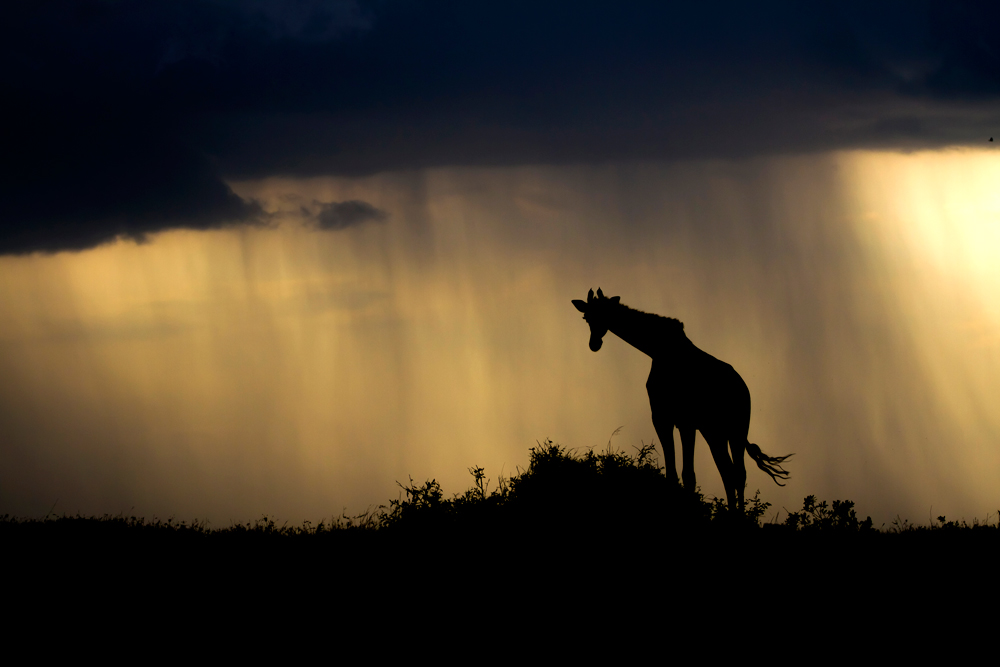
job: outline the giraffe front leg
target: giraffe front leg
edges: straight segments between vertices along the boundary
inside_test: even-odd
[[[672,421],[661,419],[657,419],[654,414],[653,422],[654,428],[660,440],[664,455],[664,463],[666,474],[669,478],[672,472],[672,477],[675,481],[678,479],[676,467],[675,453],[673,433],[674,429],[674,425]]]
[[[694,428],[686,429],[679,429],[681,438],[683,463],[682,470],[682,477],[684,487],[693,491],[696,489],[696,478],[694,468],[694,456],[695,436],[696,432]]]

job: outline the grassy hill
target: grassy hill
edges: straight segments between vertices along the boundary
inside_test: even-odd
[[[12,553],[21,550],[54,553],[70,548],[83,552],[115,548],[168,550],[223,551],[230,549],[280,552],[284,550],[330,551],[346,558],[353,552],[409,549],[413,544],[433,544],[438,550],[465,549],[476,541],[494,545],[479,556],[486,557],[495,549],[537,549],[570,554],[573,549],[670,549],[677,559],[685,556],[676,543],[717,544],[721,553],[737,547],[762,552],[798,548],[861,545],[871,553],[917,543],[924,552],[957,544],[1000,545],[1000,526],[950,521],[940,516],[936,525],[919,527],[900,520],[887,529],[875,529],[870,518],[860,519],[851,500],[818,501],[813,495],[805,498],[801,510],[789,514],[782,523],[761,523],[770,505],[753,494],[741,516],[729,511],[722,499],[710,500],[664,476],[651,445],[637,450],[635,455],[620,451],[573,453],[547,440],[530,449],[528,470],[491,482],[481,467],[471,467],[472,485],[465,492],[448,497],[436,481],[402,484],[400,497],[361,516],[340,518],[317,525],[280,526],[268,518],[224,528],[210,528],[203,524],[119,516],[89,517],[49,517],[39,520],[0,517],[0,537]]]
[[[303,618],[303,622],[358,624],[369,637],[384,623],[448,634],[450,628],[507,629],[493,639],[506,642],[530,625],[555,620],[586,625],[598,619],[632,618],[630,632],[661,632],[718,642],[717,624],[748,637],[780,627],[823,626],[832,637],[850,634],[842,626],[894,627],[918,613],[923,623],[939,609],[971,609],[985,588],[968,580],[979,576],[990,588],[1000,534],[998,526],[940,521],[927,528],[899,522],[885,531],[858,517],[852,501],[820,502],[811,496],[780,524],[761,524],[769,505],[754,494],[742,515],[734,516],[720,500],[711,501],[665,477],[648,446],[634,455],[613,451],[577,455],[547,441],[531,449],[528,470],[491,483],[482,468],[471,467],[472,486],[449,498],[436,481],[403,484],[399,498],[372,512],[316,525],[280,526],[268,518],[226,528],[120,516],[0,520],[0,541],[9,578],[8,601],[27,620],[57,613],[88,618],[96,600],[126,615],[155,618],[176,628],[175,610],[180,608],[206,626],[258,623],[260,618]],[[555,644],[560,635],[549,627],[546,640]]]

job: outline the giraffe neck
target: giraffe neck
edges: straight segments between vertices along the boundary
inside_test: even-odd
[[[682,324],[677,321],[657,315],[632,309],[619,304],[618,311],[609,326],[609,330],[624,341],[654,359],[675,352],[681,342],[689,342],[683,331]]]

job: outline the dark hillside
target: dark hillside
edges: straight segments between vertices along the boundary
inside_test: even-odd
[[[369,514],[314,526],[282,527],[268,519],[222,529],[129,517],[18,519],[3,517],[0,532],[9,572],[16,573],[23,606],[39,613],[56,599],[81,612],[96,599],[160,614],[180,601],[194,605],[193,614],[265,612],[314,605],[319,598],[333,616],[376,615],[407,608],[419,616],[477,605],[493,614],[635,613],[657,600],[652,616],[701,627],[696,614],[715,615],[734,603],[751,615],[741,623],[755,624],[754,614],[792,624],[805,613],[827,617],[846,605],[875,624],[881,614],[908,615],[927,608],[929,596],[959,607],[990,593],[1000,538],[998,526],[940,520],[934,527],[915,527],[902,521],[885,531],[858,517],[851,501],[818,502],[812,496],[780,525],[760,523],[769,505],[753,497],[744,516],[732,516],[721,501],[710,502],[663,476],[648,446],[632,456],[622,452],[572,454],[548,441],[531,450],[528,470],[492,485],[481,468],[472,468],[473,486],[449,499],[435,481],[405,485],[399,498]]]

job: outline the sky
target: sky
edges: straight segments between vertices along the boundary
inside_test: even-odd
[[[793,453],[790,484],[780,489],[751,464],[747,483],[778,511],[798,509],[804,496],[852,500],[879,525],[895,518],[996,518],[1000,477],[1000,307],[995,297],[1000,287],[1000,160],[989,137],[1000,134],[1000,9],[988,3],[631,3],[479,3],[396,1],[64,1],[12,3],[1,80],[8,95],[0,203],[0,515],[125,514],[207,520],[217,527],[266,515],[295,523],[363,512],[399,495],[398,481],[437,479],[449,494],[467,489],[474,464],[495,481],[525,468],[530,447],[547,438],[579,451],[610,446],[630,452],[655,438],[644,388],[650,359],[611,335],[597,355],[587,348],[589,331],[570,302],[597,286],[634,308],[679,318],[695,345],[734,366],[751,388],[751,439],[771,455]],[[725,496],[711,456],[699,435],[695,467],[703,493]]]

